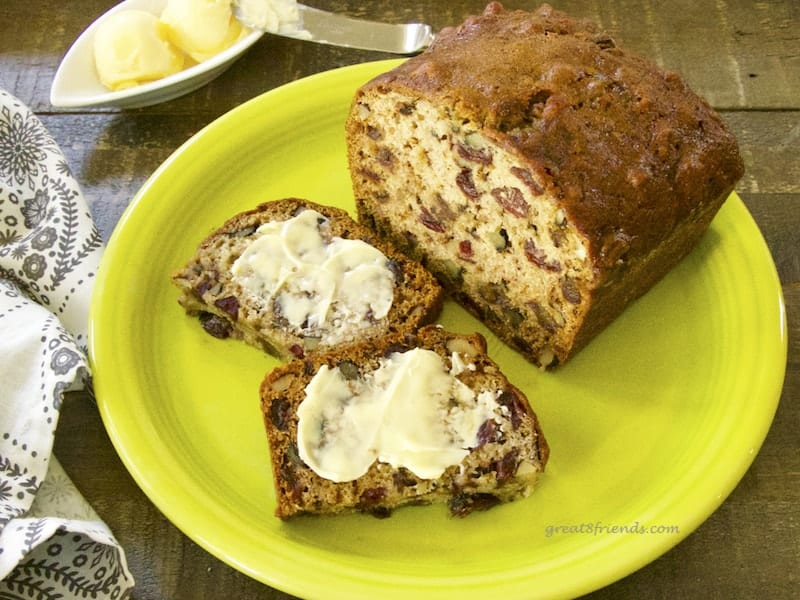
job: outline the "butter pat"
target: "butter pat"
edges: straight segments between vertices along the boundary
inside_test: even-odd
[[[254,29],[298,37],[310,37],[310,35],[301,28],[301,18],[296,0],[234,0],[234,4],[239,8],[239,15],[243,23]]]
[[[257,230],[258,236],[246,248],[231,267],[233,279],[256,301],[285,321],[290,330],[305,336],[317,336],[325,343],[337,343],[352,338],[354,332],[371,325],[387,316],[394,300],[394,275],[388,267],[388,260],[382,252],[361,240],[331,237],[328,231],[327,219],[316,211],[309,209],[288,220],[265,223]]]
[[[165,26],[169,40],[197,62],[202,62],[224,50],[249,33],[232,15],[231,0],[169,0],[161,15],[161,21]]]
[[[324,364],[305,389],[306,396],[298,408],[298,448],[300,458],[320,476],[336,482],[352,481],[365,474],[375,460],[387,463],[396,468],[405,467],[419,477],[430,480],[440,477],[449,466],[459,464],[477,444],[478,432],[483,424],[501,410],[496,400],[500,392],[485,390],[477,394],[448,371],[441,357],[433,351],[417,348],[403,353],[394,353],[387,359],[382,359],[380,367],[362,378],[349,379],[337,368],[330,369]]]
[[[165,77],[182,70],[184,63],[183,54],[168,41],[166,32],[156,16],[142,10],[125,10],[112,15],[102,23],[95,34],[94,41],[95,62],[98,76],[102,84],[112,90],[120,90]]]

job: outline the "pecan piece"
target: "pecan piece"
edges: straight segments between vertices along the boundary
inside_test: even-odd
[[[405,116],[409,116],[414,113],[415,108],[414,104],[410,103],[400,103],[398,106],[398,112]]]
[[[399,491],[407,487],[415,487],[418,483],[418,481],[405,467],[401,467],[393,473],[392,477],[394,485]]]
[[[537,301],[531,301],[526,304],[533,312],[535,314],[537,321],[541,327],[550,333],[554,333],[558,327],[558,325],[554,317]]]

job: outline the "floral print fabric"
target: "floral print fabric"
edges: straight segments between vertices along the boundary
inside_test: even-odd
[[[60,151],[40,120],[16,98],[0,89],[0,598],[126,598],[134,585],[123,552],[108,529],[86,503],[52,455],[52,445],[64,392],[90,384],[86,354],[89,299],[103,245],[79,188]]]

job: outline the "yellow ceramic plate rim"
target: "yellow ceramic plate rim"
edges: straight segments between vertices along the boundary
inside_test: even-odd
[[[132,201],[111,237],[100,269],[91,308],[89,347],[99,408],[114,447],[140,487],[174,524],[215,556],[264,583],[303,597],[436,597],[483,598],[487,592],[511,598],[572,597],[606,585],[655,559],[690,533],[718,507],[748,469],[769,429],[780,396],[786,361],[785,313],[779,281],[767,246],[741,200],[733,193],[696,251],[571,362],[552,374],[532,368],[454,305],[448,304],[440,321],[451,330],[480,330],[488,339],[490,353],[529,396],[552,447],[552,457],[538,490],[529,498],[460,520],[449,519],[442,507],[403,508],[386,521],[360,515],[282,523],[270,515],[274,505],[266,445],[258,413],[257,385],[275,361],[240,343],[211,339],[178,307],[168,274],[185,260],[202,237],[234,213],[270,199],[296,195],[353,209],[344,153],[343,124],[354,90],[362,83],[397,63],[386,61],[341,68],[294,82],[254,99],[216,120],[181,147],[156,171]]]

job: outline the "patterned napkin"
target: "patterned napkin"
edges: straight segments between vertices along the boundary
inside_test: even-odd
[[[134,584],[123,551],[111,533],[78,492],[51,452],[64,392],[91,385],[86,354],[89,298],[103,246],[81,193],[57,145],[36,116],[16,98],[0,89],[0,598],[84,598],[117,599],[129,597]]]

